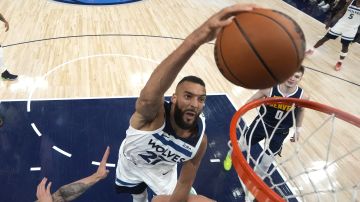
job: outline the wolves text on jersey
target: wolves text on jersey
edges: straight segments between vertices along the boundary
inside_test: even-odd
[[[148,143],[148,145],[151,145],[151,148],[156,149],[152,151],[146,151],[146,154],[139,154],[140,157],[144,159],[147,163],[154,165],[162,161],[179,163],[184,162],[185,159],[180,156],[174,152],[173,152],[170,150],[165,148],[161,145],[157,144],[156,143],[153,139],[150,139]]]

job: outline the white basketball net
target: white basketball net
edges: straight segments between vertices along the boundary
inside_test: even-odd
[[[360,128],[339,118],[334,114],[329,115],[320,111],[306,108],[299,141],[293,142],[289,142],[289,137],[293,136],[295,129],[295,104],[292,104],[292,109],[282,116],[275,128],[272,134],[266,131],[266,140],[260,143],[264,148],[260,154],[261,158],[269,147],[269,143],[272,139],[281,121],[287,116],[291,116],[293,120],[294,126],[290,131],[288,138],[284,141],[281,154],[282,157],[275,156],[272,167],[265,174],[267,185],[281,196],[286,201],[292,201],[296,199],[299,201],[358,201],[360,194]],[[258,166],[260,162],[260,158],[256,158],[249,154],[252,146],[247,144],[244,139],[245,129],[238,125],[237,129],[240,134],[239,145],[240,149],[247,152],[243,152],[248,163],[253,165],[258,174],[262,169]],[[241,118],[245,119],[247,123],[251,123],[255,116],[259,115],[259,107],[249,111]],[[275,172],[279,172],[284,181],[279,183],[273,177]],[[264,121],[261,117],[257,124],[265,125]],[[289,188],[289,190],[283,188],[286,184]],[[253,131],[249,131],[251,139]]]

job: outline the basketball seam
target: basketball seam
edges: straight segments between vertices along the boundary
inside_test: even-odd
[[[221,53],[220,55],[224,64],[225,68],[227,69],[229,73],[233,78],[235,80],[238,82],[240,83],[238,84],[244,85],[243,82],[242,82],[236,77],[228,66],[224,57],[223,56],[221,49],[222,49],[222,37],[219,39],[221,39],[219,43],[219,48]],[[216,43],[215,46],[215,51],[217,51],[216,47]],[[215,54],[216,57],[219,54]]]
[[[241,32],[245,39],[248,44],[255,54],[256,56],[263,66],[274,80],[278,82],[280,81],[277,78],[270,69],[266,63],[257,51],[251,42],[248,36],[242,28],[237,20],[235,20],[235,23],[239,30]]]
[[[274,18],[271,17],[260,13],[255,13],[257,14],[265,17],[270,19],[282,28],[286,33],[290,39],[294,48],[295,48],[297,59],[297,64],[301,65],[300,64],[299,52],[296,44],[293,38],[286,28],[281,24],[277,22]],[[280,14],[288,19],[299,29],[301,29],[294,20],[290,18],[286,15],[278,11],[272,10],[272,11]]]

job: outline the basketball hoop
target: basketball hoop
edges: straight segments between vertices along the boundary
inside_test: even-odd
[[[360,131],[360,118],[335,108],[311,101],[301,99],[289,98],[268,98],[253,101],[240,108],[234,115],[231,122],[230,133],[231,144],[233,145],[232,160],[234,166],[242,182],[250,193],[259,201],[287,201],[291,198],[302,199],[305,201],[309,201],[308,197],[314,197],[318,201],[323,200],[323,194],[336,200],[343,199],[343,196],[356,202],[356,197],[360,189],[360,177],[350,180],[356,182],[351,184],[347,182],[343,183],[339,186],[333,182],[334,178],[329,172],[329,167],[336,165],[344,160],[346,164],[349,158],[354,158],[356,152],[360,152],[360,146],[356,142],[354,147],[346,148],[344,154],[340,154],[336,153],[339,157],[333,157],[331,151],[334,147],[333,142],[335,137],[334,128],[339,124],[343,124],[345,128],[353,127]],[[249,158],[255,166],[260,162],[247,157],[247,159],[242,152],[238,141],[237,132],[239,133],[237,126],[239,120],[248,112],[262,105],[268,105],[271,104],[284,104],[292,106],[306,108],[306,118],[308,115],[309,128],[303,123],[304,128],[311,133],[305,134],[305,140],[295,143],[286,143],[289,144],[296,144],[296,148],[293,153],[287,151],[284,161],[279,162],[275,161],[274,169],[284,171],[289,179],[285,181],[282,185],[289,184],[298,188],[291,196],[286,196],[276,193],[277,187],[266,184],[256,173],[250,165]],[[307,164],[301,160],[304,150],[308,147],[311,148],[312,141],[317,133],[321,133],[327,130],[325,125],[330,125],[330,135],[326,134],[327,141],[322,140],[324,151],[323,166],[316,170],[306,167]],[[324,187],[329,187],[329,191],[321,187],[317,187],[317,183],[311,178],[311,172],[321,172],[329,183]],[[310,128],[313,116],[309,116],[308,111],[311,113],[321,114],[322,122],[316,123],[316,127]],[[304,166],[298,172],[293,169],[287,169],[287,165],[292,160],[301,162],[298,164]],[[301,191],[302,186],[299,181],[300,177],[308,181],[313,191]],[[351,165],[353,169],[360,169],[360,164],[356,161]],[[292,108],[293,112],[285,114],[295,118],[294,111]],[[352,129],[351,129],[351,134],[360,134]],[[240,135],[245,135],[244,130],[240,130]],[[288,174],[289,171],[293,172],[294,174]],[[250,155],[250,152],[246,152],[246,155]],[[360,170],[352,170],[356,173]],[[346,133],[341,133],[342,137]],[[325,114],[327,118],[324,118]]]

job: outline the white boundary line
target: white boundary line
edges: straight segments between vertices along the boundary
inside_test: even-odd
[[[42,135],[40,131],[38,129],[34,123],[31,123],[31,126],[38,136],[41,137]]]
[[[32,167],[31,166],[30,171],[41,171],[41,167]]]
[[[70,157],[73,155],[65,151],[54,145],[52,148],[58,152],[70,158]]]
[[[106,167],[116,167],[116,164],[110,163],[106,163]],[[99,166],[100,164],[100,162],[95,161],[91,161],[93,162],[90,164]]]
[[[38,98],[30,100],[32,101],[49,101],[74,100],[83,100],[102,99],[109,99],[128,98],[138,98],[138,96],[132,96],[128,95],[130,96],[114,96],[92,97],[83,97],[65,98]],[[234,106],[234,104],[233,103],[228,96],[228,94],[219,92],[220,93],[208,93],[205,95],[209,96],[222,95],[226,95],[227,97]],[[15,99],[1,100],[1,102],[13,102],[28,101],[28,99],[24,99]],[[171,95],[165,95],[165,97],[171,97]]]
[[[210,159],[210,162],[213,163],[220,163],[222,161],[219,159]]]
[[[79,61],[85,59],[100,57],[108,56],[125,57],[131,58],[138,59],[151,62],[157,64],[161,63],[160,62],[150,59],[134,55],[123,54],[111,53],[104,53],[106,54],[102,54],[90,55],[77,58],[71,60],[54,67],[54,68],[49,71],[41,77],[45,79],[49,75],[68,64]],[[32,96],[37,87],[37,86],[36,82],[31,89],[29,93],[29,96],[27,100],[27,112],[30,112],[31,110],[31,106]]]

